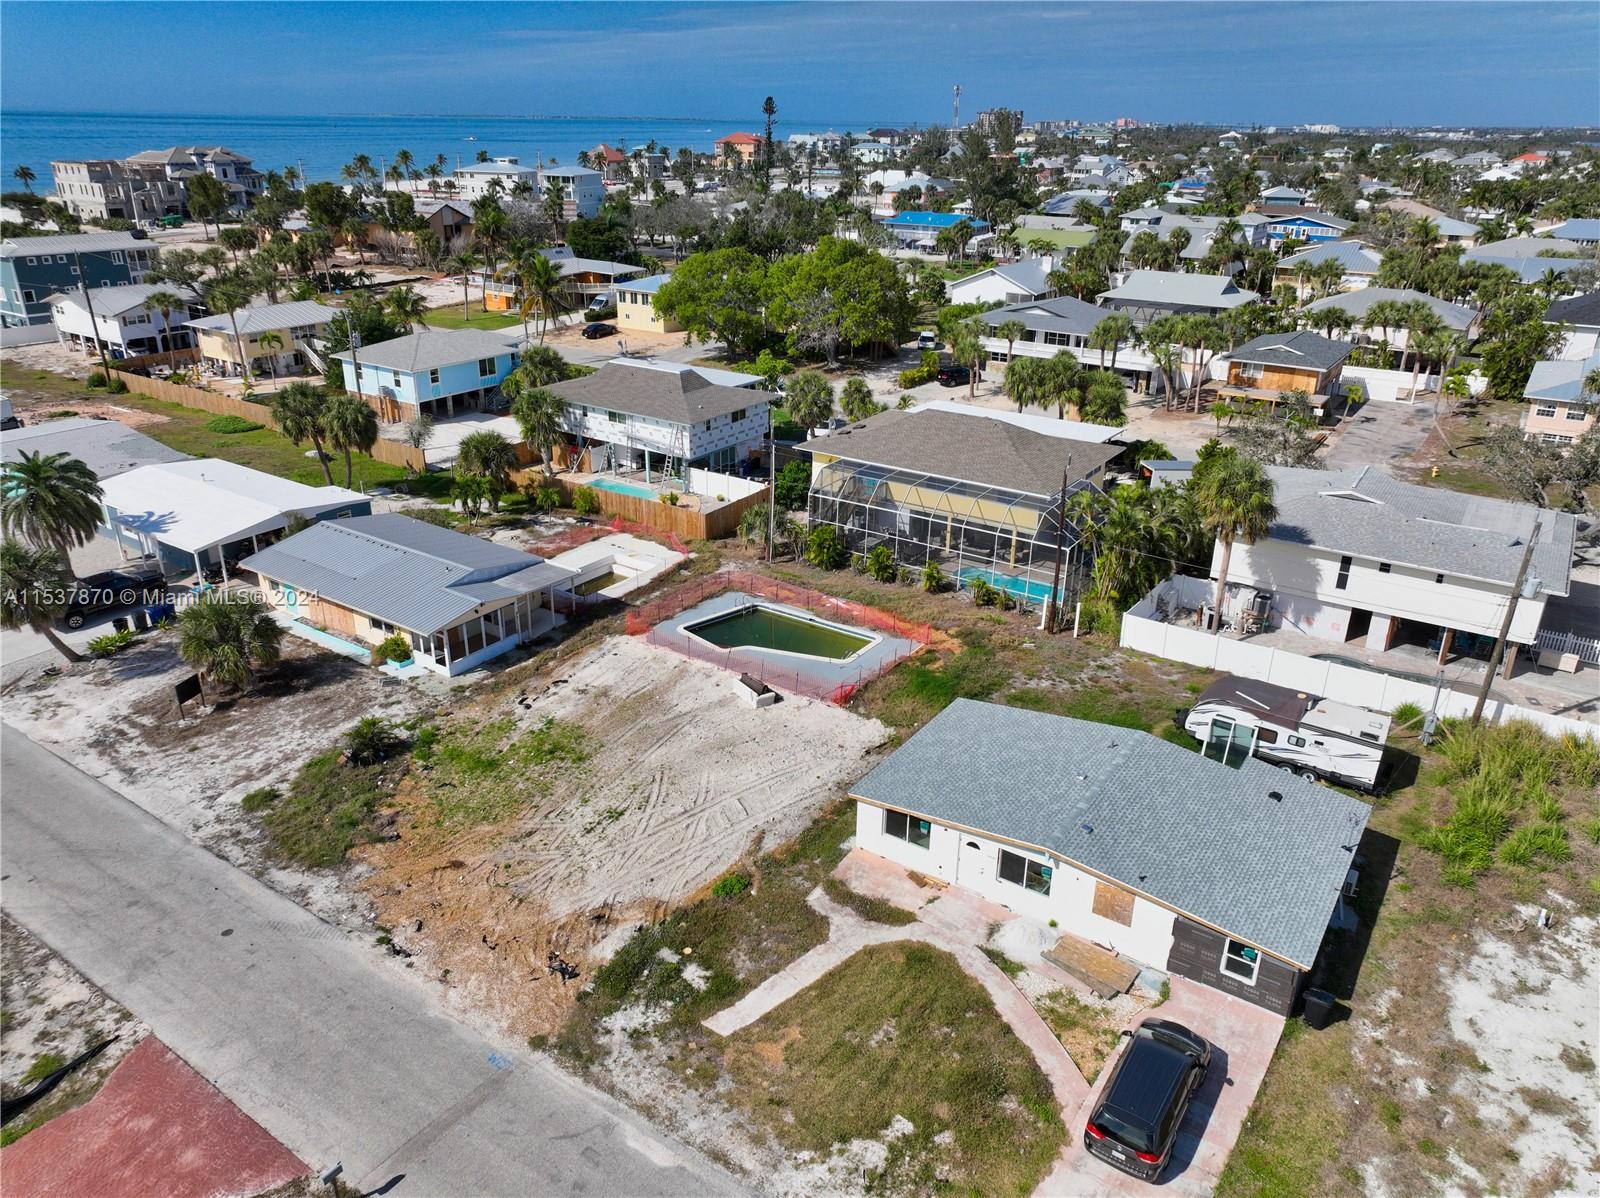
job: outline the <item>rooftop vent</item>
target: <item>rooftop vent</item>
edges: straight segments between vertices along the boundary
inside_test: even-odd
[[[1093,833],[1094,829],[1089,823],[1085,822],[1080,824],[1080,829],[1086,833]]]
[[[1280,802],[1283,800],[1283,796],[1281,792],[1274,790],[1268,792],[1268,797],[1275,802]]]

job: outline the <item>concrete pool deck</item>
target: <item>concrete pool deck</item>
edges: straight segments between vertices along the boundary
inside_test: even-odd
[[[921,648],[919,642],[851,623],[847,620],[785,604],[739,590],[731,590],[710,597],[662,621],[647,634],[652,643],[672,649],[694,659],[717,664],[735,672],[751,674],[772,688],[820,698],[841,699],[856,687],[876,677]],[[720,649],[687,630],[692,626],[754,605],[759,606],[805,621],[826,624],[869,639],[869,644],[843,661],[751,646]]]

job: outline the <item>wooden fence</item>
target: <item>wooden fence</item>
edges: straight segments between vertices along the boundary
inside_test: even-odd
[[[170,382],[113,368],[111,374],[124,382],[129,391],[159,400],[220,415],[233,415],[261,424],[278,432],[278,426],[267,405],[189,386]],[[379,462],[410,469],[420,474],[426,469],[423,452],[405,443],[381,438],[368,450],[368,455]]]

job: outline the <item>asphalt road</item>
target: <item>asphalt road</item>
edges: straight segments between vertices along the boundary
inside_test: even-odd
[[[392,973],[366,949],[5,725],[0,729],[5,831],[0,846],[0,894],[5,910],[151,1026],[156,1034],[316,1170],[342,1159],[345,1183],[399,1195],[704,1195],[742,1192],[735,1179],[609,1098],[577,1082],[538,1057],[485,1038],[437,1011],[424,987]]]

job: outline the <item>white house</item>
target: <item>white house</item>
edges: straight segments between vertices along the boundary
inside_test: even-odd
[[[1370,810],[1366,804],[1253,759],[1225,765],[1140,731],[959,698],[854,786],[857,847],[948,884],[964,887],[1039,924],[1106,948],[1140,966],[1189,978],[1283,1014],[1290,1013],[1337,911]]]
[[[1251,544],[1235,543],[1230,559],[1225,613],[1235,612],[1255,591],[1270,595],[1271,623],[1330,643],[1361,642],[1368,650],[1385,651],[1407,643],[1437,652],[1439,660],[1472,647],[1463,637],[1495,638],[1499,633],[1523,555],[1531,538],[1534,546],[1526,582],[1507,637],[1512,645],[1528,646],[1537,640],[1548,596],[1568,596],[1576,529],[1571,513],[1400,482],[1369,466],[1346,472],[1268,467],[1278,513],[1266,536]],[[1215,579],[1223,556],[1220,543],[1215,547],[1211,573]],[[1507,654],[1507,675],[1515,655]]]
[[[96,354],[98,337],[109,357],[118,359],[191,347],[194,343],[193,334],[184,326],[190,319],[193,296],[179,288],[145,283],[89,289],[87,294],[79,290],[63,291],[47,297],[58,342]],[[165,313],[150,307],[148,297],[159,292],[176,294],[185,302]]]
[[[1046,298],[1053,293],[1047,278],[1055,267],[1055,259],[1050,254],[995,266],[951,282],[945,286],[951,304],[982,303],[1014,304]]]
[[[507,195],[518,182],[537,187],[539,174],[538,167],[524,166],[516,156],[495,157],[487,162],[464,165],[456,168],[452,176],[458,194],[466,200],[474,200],[489,192],[492,183],[498,180],[499,188]]]
[[[1548,323],[1563,325],[1567,330],[1564,342],[1556,355],[1560,360],[1585,361],[1600,351],[1600,290],[1551,303],[1545,318]]]

